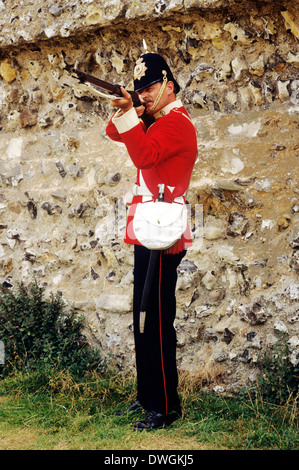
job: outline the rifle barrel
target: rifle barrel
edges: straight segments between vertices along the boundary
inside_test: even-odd
[[[98,78],[75,69],[72,71],[77,75],[80,82],[83,83],[88,82],[101,88],[117,96],[122,96],[122,94],[119,85],[115,85],[108,82],[102,80]]]
[[[86,82],[95,85],[113,95],[120,97],[122,97],[121,89],[119,85],[115,85],[83,72],[76,69],[71,70],[76,74],[80,82],[80,83],[84,84]],[[127,91],[131,94],[134,107],[138,107],[142,104],[140,101],[138,93],[134,91]],[[155,121],[153,117],[144,113],[141,117],[147,128]]]

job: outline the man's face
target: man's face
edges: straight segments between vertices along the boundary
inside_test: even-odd
[[[151,109],[158,94],[161,88],[162,84],[161,82],[157,82],[144,89],[138,93],[141,101],[145,107],[145,111],[147,114],[151,113]],[[153,114],[157,112],[168,104],[175,99],[175,95],[173,93],[172,82],[168,82],[164,91],[157,105],[153,111]]]

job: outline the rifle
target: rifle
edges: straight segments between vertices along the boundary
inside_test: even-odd
[[[116,84],[112,84],[95,77],[84,72],[76,69],[70,69],[74,73],[81,84],[84,84],[90,88],[91,92],[101,97],[112,99],[120,98],[123,96],[122,94],[120,85]],[[133,91],[128,91],[132,98],[133,107],[138,107],[142,105],[137,92]],[[146,126],[147,128],[154,122],[154,118],[144,112],[142,116],[140,117]],[[68,66],[66,70],[70,71]],[[108,94],[102,92],[108,92]]]

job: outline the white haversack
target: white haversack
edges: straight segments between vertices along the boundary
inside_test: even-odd
[[[173,245],[176,241],[180,239],[187,227],[187,208],[185,204],[175,202],[169,203],[157,201],[138,203],[133,221],[133,230],[138,241],[144,246],[150,249],[157,250],[161,250],[166,249]]]

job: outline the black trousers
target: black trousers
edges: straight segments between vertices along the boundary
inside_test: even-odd
[[[142,246],[135,245],[133,316],[136,360],[137,376],[137,398],[145,410],[167,414],[173,411],[181,414],[180,402],[177,391],[178,379],[176,360],[176,335],[174,327],[174,323],[176,312],[176,305],[175,290],[177,279],[177,269],[186,252],[185,251],[175,255],[165,254],[164,250],[158,252],[153,279],[151,286],[143,334],[139,331],[139,323],[140,307],[151,251]]]

